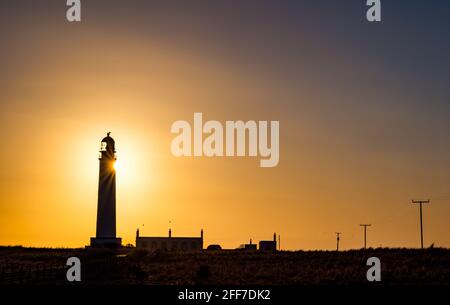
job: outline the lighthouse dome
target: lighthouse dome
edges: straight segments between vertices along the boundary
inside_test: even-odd
[[[101,142],[101,151],[108,151],[115,152],[115,142],[113,138],[111,137],[110,136],[110,132],[108,132],[106,137],[103,138]]]
[[[114,139],[111,137],[110,136],[110,132],[108,132],[106,137],[103,138],[101,142],[112,143],[114,143]]]

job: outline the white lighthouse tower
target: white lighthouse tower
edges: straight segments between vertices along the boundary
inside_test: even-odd
[[[96,237],[91,237],[91,247],[120,247],[121,243],[121,238],[116,237],[116,172],[114,168],[114,164],[116,160],[115,142],[108,132],[106,137],[102,139],[101,144],[99,163],[99,175],[98,198],[96,233]]]

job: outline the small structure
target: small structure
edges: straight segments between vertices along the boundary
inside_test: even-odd
[[[151,250],[178,251],[199,251],[203,250],[203,231],[202,229],[200,237],[172,237],[172,232],[169,228],[169,237],[143,237],[139,236],[139,229],[137,229],[136,236],[136,248],[143,249]]]
[[[252,243],[252,239],[251,238],[249,244],[245,244],[240,246],[239,249],[250,251],[256,251],[257,249],[257,245]]]
[[[222,250],[222,247],[218,244],[211,244],[210,246],[209,244],[206,250],[209,251],[218,251]]]
[[[272,252],[276,252],[277,248],[276,233],[274,233],[272,241],[260,241],[259,244],[259,250],[261,251]]]

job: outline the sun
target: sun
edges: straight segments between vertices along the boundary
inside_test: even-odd
[[[120,162],[116,160],[113,164],[113,167],[115,171],[120,171],[121,167],[121,163]]]

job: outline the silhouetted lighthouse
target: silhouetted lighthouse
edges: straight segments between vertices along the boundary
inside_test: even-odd
[[[97,210],[96,238],[91,238],[91,246],[96,247],[117,247],[121,245],[121,238],[116,238],[116,173],[114,168],[114,164],[116,160],[115,142],[110,136],[110,132],[108,132],[106,137],[102,139],[101,144],[99,163],[98,205]]]

